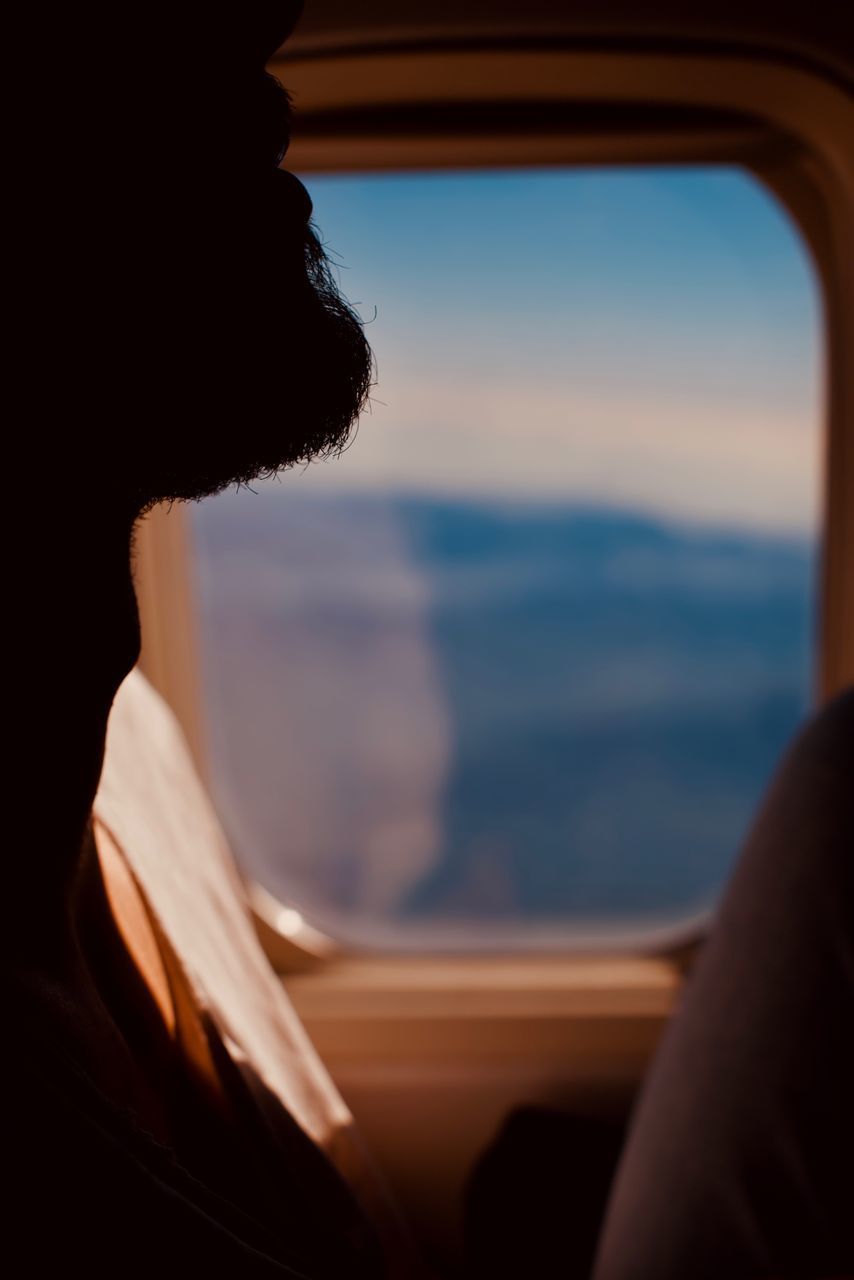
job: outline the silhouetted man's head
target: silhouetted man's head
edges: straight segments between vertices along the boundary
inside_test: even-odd
[[[259,177],[244,175],[230,190],[215,180],[208,210],[197,206],[198,226],[181,219],[182,250],[172,262],[168,278],[160,280],[156,264],[147,264],[146,279],[137,283],[145,296],[151,342],[140,340],[144,355],[132,354],[126,420],[137,441],[120,482],[129,485],[140,508],[164,498],[196,498],[341,448],[365,403],[370,384],[371,356],[360,323],[338,292],[317,235],[309,223],[310,201],[302,185],[288,173],[275,170]]]
[[[364,404],[370,383],[371,357],[360,323],[338,294],[310,219],[311,203],[299,181],[277,168],[289,145],[291,118],[288,95],[264,69],[264,61],[288,32],[300,7],[291,0],[254,0],[259,13],[245,24],[180,9],[147,32],[136,28],[130,52],[118,48],[91,68],[77,67],[62,124],[69,142],[51,168],[35,270],[46,284],[30,289],[39,331],[52,328],[49,371],[36,391],[45,396],[43,418],[57,419],[57,400],[74,406],[74,428],[59,418],[62,473],[140,510],[161,499],[200,497],[221,488],[340,448]]]
[[[112,481],[131,491],[139,508],[165,498],[195,498],[340,448],[364,405],[370,384],[371,358],[360,322],[338,293],[317,234],[310,224],[311,202],[299,180],[250,149],[248,156],[228,153],[209,168],[193,165],[166,175],[167,202],[164,208],[162,164],[154,207],[147,207],[145,193],[133,205],[135,243],[113,303],[121,326],[105,335],[104,389],[110,403],[120,404],[124,428],[134,443],[130,452],[109,455]],[[263,103],[269,113],[258,121],[254,142],[263,137],[270,152],[283,152],[287,142],[287,97],[266,77]]]

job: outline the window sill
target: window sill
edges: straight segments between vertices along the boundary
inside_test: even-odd
[[[681,981],[673,964],[661,959],[622,957],[527,957],[518,955],[504,958],[375,958],[334,960],[315,972],[285,978],[285,987],[318,1049],[334,1071],[334,1064],[381,1056],[386,1064],[500,1056],[505,1061],[560,1059],[569,1063],[601,1054],[615,1067],[613,1053],[622,1046],[623,1065],[631,1075],[648,1055],[673,1008]]]

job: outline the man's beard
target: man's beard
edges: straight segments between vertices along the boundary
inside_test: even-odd
[[[209,278],[191,295],[186,313],[164,317],[169,339],[154,346],[150,381],[143,370],[129,411],[139,447],[129,456],[125,476],[135,508],[142,511],[162,501],[197,500],[235,484],[247,484],[289,467],[341,452],[366,403],[372,382],[372,356],[361,323],[337,289],[319,240],[311,228],[300,229],[299,265],[286,237],[280,243],[279,261],[250,254],[236,262],[214,264]]]

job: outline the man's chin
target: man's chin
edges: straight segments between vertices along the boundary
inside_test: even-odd
[[[272,434],[265,425],[260,431],[251,418],[251,411],[235,411],[229,422],[222,425],[220,441],[212,447],[208,430],[180,427],[181,443],[164,441],[161,448],[133,478],[135,491],[134,504],[141,512],[163,502],[198,501],[235,485],[248,485],[318,458],[333,456],[346,447],[355,416],[338,428],[306,428],[305,419],[300,417],[289,424],[287,407],[280,407],[278,415],[279,429]]]
[[[226,447],[221,454],[206,454],[203,468],[190,459],[172,456],[153,469],[153,473],[145,477],[135,496],[135,505],[141,513],[160,503],[200,501],[234,486],[250,486],[255,482],[269,478],[287,469],[304,464],[316,458],[336,453],[346,444],[346,435],[338,445],[324,449],[311,450],[297,445],[286,451],[280,438],[276,450],[259,447],[251,451]],[[199,451],[204,447],[200,442]]]
[[[366,402],[372,382],[372,357],[360,321],[326,281],[322,289],[312,289],[310,301],[302,306],[294,304],[285,312],[254,314],[240,332],[233,331],[233,343],[218,343],[218,358],[208,346],[195,362],[192,357],[177,370],[184,395],[170,395],[162,412],[150,404],[138,436],[145,444],[130,466],[136,507],[141,510],[163,501],[199,500],[236,484],[245,484],[321,457],[333,456],[344,448]]]

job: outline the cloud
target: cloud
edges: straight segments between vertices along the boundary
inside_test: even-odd
[[[633,395],[623,387],[592,394],[510,377],[488,386],[476,380],[432,381],[409,378],[384,380],[382,400],[363,421],[355,444],[342,459],[310,469],[306,479],[325,488],[422,491],[485,497],[602,502],[650,510],[682,519],[779,531],[806,532],[816,528],[820,498],[820,411],[796,404],[784,410],[722,394],[719,402],[675,395]]]

